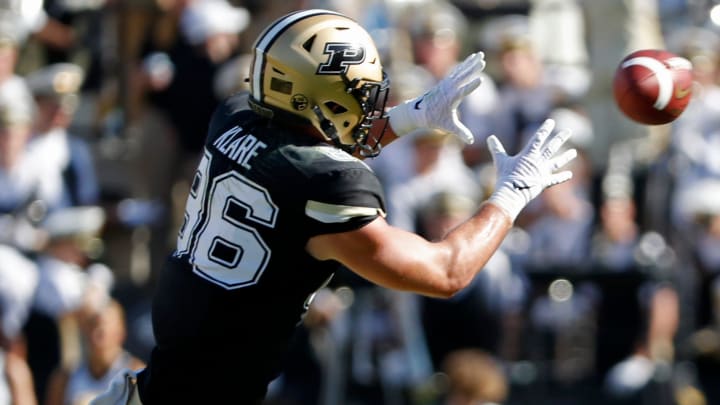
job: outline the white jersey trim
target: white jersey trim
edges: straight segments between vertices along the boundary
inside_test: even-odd
[[[385,218],[386,214],[382,209],[369,207],[362,207],[323,203],[316,201],[310,200],[306,203],[305,212],[307,216],[323,223],[344,223],[356,217],[379,215]]]

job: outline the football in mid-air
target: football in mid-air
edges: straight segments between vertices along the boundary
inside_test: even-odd
[[[624,114],[633,120],[645,125],[657,125],[669,123],[678,118],[687,106],[692,95],[693,78],[691,61],[666,50],[645,49],[636,51],[626,56],[619,65],[615,73],[613,85],[614,97],[619,108]]]

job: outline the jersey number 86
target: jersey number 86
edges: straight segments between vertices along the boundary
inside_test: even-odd
[[[175,256],[190,255],[190,260],[196,274],[226,289],[236,289],[256,284],[266,267],[271,255],[271,251],[255,227],[260,226],[274,228],[278,210],[267,190],[233,170],[211,178],[210,171],[213,157],[206,151],[195,174],[188,199],[183,224],[179,232]]]

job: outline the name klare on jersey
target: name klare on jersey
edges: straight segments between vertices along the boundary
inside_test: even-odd
[[[231,159],[235,161],[243,167],[247,169],[251,168],[248,162],[253,157],[257,155],[259,150],[267,147],[267,145],[259,140],[251,134],[247,133],[238,136],[242,131],[241,126],[235,126],[224,133],[214,141],[213,145],[221,152]]]

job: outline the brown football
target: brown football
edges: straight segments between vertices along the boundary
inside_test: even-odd
[[[673,121],[685,110],[692,96],[693,78],[691,61],[668,51],[647,49],[636,51],[626,56],[619,65],[615,73],[613,85],[613,91],[617,106],[626,116],[642,124],[653,125],[665,124]]]

